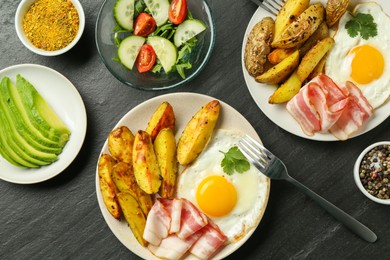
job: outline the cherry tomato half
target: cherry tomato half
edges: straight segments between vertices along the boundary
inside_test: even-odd
[[[134,30],[133,34],[139,36],[145,37],[150,34],[155,30],[156,26],[156,22],[152,16],[146,13],[140,13],[137,17],[134,26]]]
[[[138,71],[142,73],[142,72],[146,72],[150,70],[154,65],[156,61],[156,55],[154,50],[152,46],[148,44],[144,44],[141,48],[137,57],[136,64]]]
[[[185,19],[187,15],[187,1],[185,0],[173,0],[170,5],[168,16],[169,14],[169,19],[172,23],[177,25],[178,24],[182,23]]]

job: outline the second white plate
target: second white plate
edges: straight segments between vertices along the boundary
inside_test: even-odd
[[[271,15],[260,7],[259,7],[252,17],[247,27],[243,40],[241,60],[243,73],[246,84],[251,95],[257,105],[260,109],[270,120],[283,129],[295,135],[308,139],[322,141],[338,141],[338,139],[329,133],[317,133],[311,137],[304,134],[300,126],[288,112],[286,108],[285,104],[269,104],[268,100],[275,90],[277,86],[258,83],[248,73],[243,62],[246,42],[250,32],[256,23],[260,21],[265,17]],[[373,116],[356,132],[349,138],[352,138],[361,135],[371,130],[380,124],[390,116],[390,102],[387,102],[386,104],[375,110]],[[375,2],[378,2],[386,13],[390,14],[390,2],[382,0]],[[358,2],[368,2],[370,1],[356,1],[352,0],[352,4]],[[327,1],[321,0],[324,5]]]

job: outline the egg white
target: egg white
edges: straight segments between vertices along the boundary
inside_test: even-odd
[[[389,64],[390,60],[390,17],[382,10],[381,6],[374,2],[369,2],[356,5],[352,13],[355,14],[359,13],[370,14],[372,15],[377,26],[377,36],[365,40],[358,35],[354,38],[350,37],[344,25],[353,18],[348,11],[340,18],[338,29],[334,37],[335,43],[328,55],[325,68],[326,74],[330,77],[337,83],[341,83],[347,81],[352,81],[358,86],[373,108],[376,108],[383,104],[388,98],[390,94],[390,68]],[[361,85],[356,82],[350,77],[351,71],[352,55],[348,55],[353,48],[364,44],[368,44],[376,48],[383,56],[385,63],[383,74],[377,79],[367,84]]]
[[[238,142],[244,135],[242,132],[220,129],[215,130],[211,139],[204,151],[200,155],[196,161],[189,167],[182,169],[178,179],[177,197],[188,199],[201,210],[198,205],[196,199],[196,191],[199,184],[205,178],[212,175],[218,175],[224,177],[233,184],[237,192],[237,202],[234,208],[229,214],[222,217],[217,217],[209,216],[219,227],[223,233],[227,236],[229,241],[233,242],[237,241],[245,235],[248,231],[257,226],[263,213],[265,204],[267,199],[268,181],[266,177],[251,165],[249,170],[243,174],[235,173],[232,175],[225,174],[221,166],[221,162],[224,156],[220,151],[227,152],[232,146],[237,146]]]

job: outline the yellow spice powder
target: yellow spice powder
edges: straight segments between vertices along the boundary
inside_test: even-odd
[[[77,34],[79,27],[79,17],[76,9],[70,0],[38,0],[31,5],[23,19],[23,28],[27,37],[35,47],[49,51],[53,51],[61,49],[70,44]]]

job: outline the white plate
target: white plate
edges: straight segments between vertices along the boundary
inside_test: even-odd
[[[145,129],[151,116],[156,109],[162,102],[167,101],[171,104],[175,112],[176,124],[176,139],[178,139],[186,124],[199,109],[214,98],[204,95],[189,93],[174,93],[156,97],[141,104],[129,111],[117,124],[114,128],[124,125],[128,126],[133,133],[140,129]],[[158,259],[151,254],[147,248],[141,246],[134,237],[125,220],[118,221],[112,217],[106,208],[103,201],[99,185],[99,180],[98,173],[96,170],[96,190],[99,206],[106,222],[117,238],[131,251],[144,259]],[[244,132],[260,141],[260,139],[255,130],[247,120],[238,112],[233,108],[220,100],[221,108],[220,117],[216,126],[218,128],[237,130]],[[224,258],[239,248],[251,235],[256,228],[253,228],[240,240],[236,243],[228,245],[221,250],[213,259],[219,259]],[[270,187],[270,182],[268,178],[268,189],[262,213],[263,215],[268,199]],[[107,139],[102,149],[101,153],[108,153]],[[258,221],[260,222],[262,215]]]
[[[247,27],[244,37],[242,48],[242,68],[246,84],[252,97],[257,105],[266,116],[277,125],[283,129],[293,134],[304,138],[321,141],[335,141],[339,140],[329,133],[317,133],[313,136],[308,136],[304,134],[299,125],[290,115],[286,109],[285,104],[269,104],[268,100],[275,90],[276,86],[258,83],[248,73],[243,62],[246,42],[250,32],[254,25],[265,17],[271,15],[259,7],[252,17]],[[375,110],[374,115],[356,132],[349,138],[352,138],[358,136],[371,130],[387,119],[390,114],[390,102],[387,102],[386,104]],[[390,2],[382,0],[376,2],[380,3],[384,11],[388,14],[390,14]],[[368,1],[357,1],[351,0],[352,4],[359,2],[370,2]],[[325,5],[326,1],[322,0],[320,1]]]
[[[29,184],[41,182],[49,179],[57,175],[67,168],[77,155],[81,148],[85,138],[87,123],[85,106],[80,95],[72,83],[61,74],[54,70],[44,66],[31,64],[23,64],[9,67],[0,71],[0,79],[5,76],[9,77],[11,81],[15,83],[17,74],[20,74],[34,86],[40,94],[50,105],[57,114],[67,126],[71,132],[70,138],[60,155],[58,160],[50,165],[35,169],[19,168],[9,163],[0,156],[0,178],[9,182],[23,184]]]

